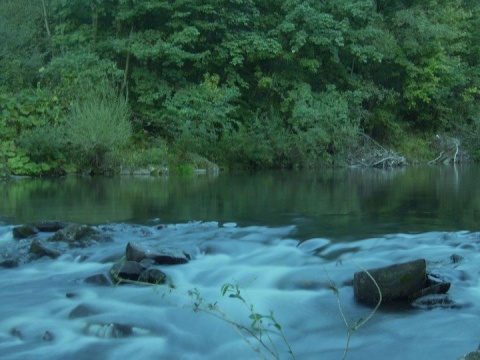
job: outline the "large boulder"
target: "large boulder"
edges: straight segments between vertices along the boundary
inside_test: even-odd
[[[162,265],[166,265],[183,264],[189,262],[190,256],[182,251],[177,249],[164,248],[156,249],[149,247],[144,246],[133,242],[128,242],[126,249],[126,259],[129,261],[133,261],[140,262],[145,259],[149,259],[154,260],[156,264]]]
[[[427,277],[426,264],[425,258],[380,268],[372,269],[355,273],[353,284],[355,297],[357,301],[369,305],[376,305],[380,299],[377,284],[382,294],[382,302],[385,303],[396,301],[412,301],[427,295],[446,293],[450,287],[450,283],[435,282]]]

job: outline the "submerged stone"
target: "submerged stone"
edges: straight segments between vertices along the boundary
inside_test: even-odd
[[[53,335],[50,331],[46,331],[43,336],[43,340],[46,341],[52,341],[54,340],[54,336]]]
[[[427,295],[420,298],[412,302],[412,306],[425,310],[429,310],[439,308],[445,308],[458,309],[464,306],[455,303],[448,295],[442,294],[434,294],[432,295]]]
[[[71,319],[81,318],[97,314],[98,312],[89,306],[88,306],[84,304],[81,304],[77,306],[69,313],[68,318]]]
[[[120,338],[130,336],[133,334],[133,330],[132,326],[123,324],[115,323],[104,324],[100,323],[93,323],[87,325],[85,329],[85,334],[96,336],[100,338]]]
[[[104,274],[97,274],[88,277],[84,279],[84,282],[90,284],[100,285],[105,286],[110,286],[112,285],[112,281]]]
[[[22,340],[24,337],[22,331],[15,327],[11,329],[10,330],[10,335],[17,338]]]
[[[464,260],[465,259],[461,256],[457,254],[452,254],[450,257],[450,261],[453,263],[458,263]]]

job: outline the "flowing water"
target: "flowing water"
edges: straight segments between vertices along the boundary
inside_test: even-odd
[[[347,331],[341,311],[352,326],[372,310],[355,302],[350,282],[355,271],[421,258],[427,259],[427,269],[453,284],[448,294],[457,306],[427,310],[412,307],[382,308],[364,325],[351,336],[347,359],[454,359],[476,348],[479,342],[480,298],[479,274],[480,266],[480,167],[414,167],[392,171],[372,170],[324,170],[315,173],[279,172],[256,174],[222,174],[217,177],[173,178],[130,177],[104,178],[25,179],[0,183],[0,254],[11,247],[13,226],[39,219],[52,219],[90,224],[114,240],[82,249],[73,249],[55,260],[43,259],[11,269],[0,268],[0,359],[239,359],[274,358],[270,350],[281,359],[291,359],[288,346],[298,360],[342,359],[346,345]],[[193,256],[188,264],[163,267],[175,287],[127,285],[111,287],[88,284],[82,280],[91,275],[107,274],[113,263],[123,256],[128,241],[182,249]],[[268,316],[272,311],[276,323],[264,317],[260,340],[235,329],[231,322],[250,328],[256,313]],[[70,314],[79,304],[94,309],[94,313],[72,318]],[[113,324],[127,325],[132,330],[130,336],[116,336]],[[337,287],[342,311],[338,305],[332,283]],[[456,263],[451,260],[453,253],[464,258]],[[236,285],[244,302],[234,296]],[[222,287],[232,283],[228,291],[222,296]],[[280,327],[286,340],[277,334]]]

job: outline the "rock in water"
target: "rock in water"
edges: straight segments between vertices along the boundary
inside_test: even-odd
[[[130,336],[133,334],[133,328],[129,325],[114,323],[104,324],[96,323],[88,324],[84,331],[88,335],[93,335],[102,338],[120,338]]]
[[[13,231],[13,237],[18,240],[18,239],[22,239],[31,237],[37,234],[38,234],[39,230],[34,226],[30,225],[24,225],[13,228],[12,233]]]
[[[71,225],[69,223],[52,220],[39,220],[41,221],[36,221],[30,222],[27,226],[35,227],[38,231],[43,232],[55,232],[59,230],[63,229],[69,225]]]
[[[90,284],[101,285],[106,286],[110,286],[112,285],[112,281],[104,274],[95,274],[84,279],[84,282]]]
[[[54,259],[59,257],[62,253],[46,245],[36,238],[31,244],[29,251],[31,257],[36,259],[39,258],[46,256]]]
[[[115,281],[128,280],[134,281],[138,281],[139,277],[146,268],[136,262],[132,261],[125,261],[127,262],[122,262],[114,264],[110,270],[110,274]]]
[[[413,261],[355,273],[353,282],[354,290],[354,294],[357,301],[369,305],[376,305],[379,300],[379,295],[377,287],[368,274],[374,278],[380,289],[382,294],[382,303],[397,301],[410,301],[415,299],[425,287],[427,282],[426,265],[425,259],[419,259]]]
[[[189,256],[182,251],[177,249],[173,249],[167,248],[156,249],[144,246],[133,242],[128,242],[126,249],[126,259],[130,261],[140,262],[145,259],[150,259],[154,260],[156,264],[163,265],[168,265],[183,264],[189,262]]]
[[[161,271],[161,270],[153,268],[143,271],[140,275],[138,281],[153,284],[159,285],[161,284],[165,284],[167,280],[167,278],[166,274]]]

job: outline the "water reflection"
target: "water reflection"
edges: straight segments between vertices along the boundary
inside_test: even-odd
[[[436,230],[465,230],[478,231],[480,227],[480,190],[478,184],[480,166],[457,167],[412,167],[389,171],[374,169],[327,169],[316,172],[268,172],[257,174],[222,174],[216,177],[201,176],[192,178],[117,177],[111,178],[84,178],[70,177],[59,179],[26,179],[0,183],[0,219],[13,219],[12,222],[21,223],[36,219],[55,219],[94,224],[110,222],[126,222],[147,223],[154,218],[164,223],[196,221],[236,222],[240,225],[264,225],[269,226],[298,225],[298,238],[322,237],[345,240],[364,238],[386,233],[431,231]]]

